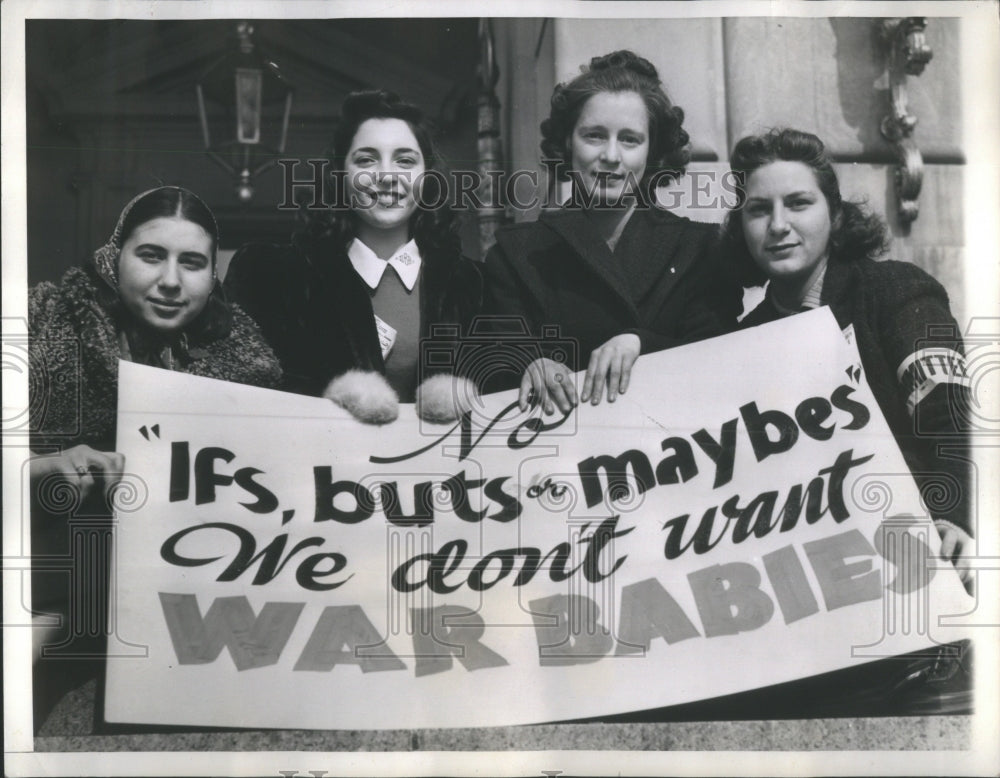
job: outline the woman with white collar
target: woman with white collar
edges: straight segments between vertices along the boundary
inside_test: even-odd
[[[437,325],[457,325],[466,330],[481,303],[482,281],[475,263],[463,257],[450,208],[422,208],[421,203],[440,199],[420,188],[437,184],[437,178],[423,174],[434,169],[438,158],[421,111],[388,91],[354,92],[345,100],[332,145],[333,170],[342,185],[337,208],[322,213],[288,245],[251,244],[234,255],[226,280],[226,291],[252,315],[284,365],[286,390],[329,397],[365,422],[386,423],[396,418],[399,401],[416,402],[423,418],[446,420],[456,417],[474,391],[471,386],[444,380],[439,403],[427,402],[432,392],[417,392],[420,379],[434,371],[421,365],[419,341],[434,334]]]

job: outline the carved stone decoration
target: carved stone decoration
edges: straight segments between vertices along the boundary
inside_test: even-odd
[[[898,162],[895,174],[895,182],[898,201],[898,214],[901,224],[908,225],[916,219],[919,213],[918,199],[921,190],[923,174],[923,158],[912,136],[918,120],[908,111],[907,76],[920,76],[933,54],[925,39],[926,17],[907,17],[900,19],[890,19],[879,22],[881,39],[887,50],[891,98],[891,112],[884,117],[880,126],[881,135],[894,146]]]
[[[502,189],[499,177],[503,168],[503,157],[500,133],[500,104],[495,92],[499,77],[491,19],[481,18],[479,25],[480,62],[477,69],[478,91],[477,101],[478,161],[479,184],[476,193],[482,206],[478,210],[478,221],[481,253],[483,257],[494,242],[494,231],[505,222],[505,211],[501,201]]]

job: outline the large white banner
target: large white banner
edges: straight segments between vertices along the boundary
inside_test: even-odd
[[[513,392],[496,394],[457,425],[428,425],[404,405],[399,420],[383,428],[360,425],[329,402],[121,363],[117,441],[128,471],[116,529],[114,623],[119,639],[149,647],[146,658],[109,658],[105,714],[110,721],[194,725],[357,729],[505,725],[605,715],[709,698],[842,668],[960,638],[937,618],[971,608],[956,574],[936,560],[939,541],[864,378],[857,355],[826,308],[767,326],[639,359],[627,394],[616,402],[551,416],[518,413]]]

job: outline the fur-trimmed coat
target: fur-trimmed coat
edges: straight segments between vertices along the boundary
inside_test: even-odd
[[[294,244],[251,243],[241,248],[231,260],[225,280],[226,293],[252,316],[281,361],[284,377],[284,390],[319,397],[332,379],[352,369],[386,372],[375,324],[371,291],[354,269],[345,248],[332,237],[302,237]],[[481,305],[483,281],[476,262],[461,256],[421,250],[421,341],[434,336],[435,344],[454,353],[458,346],[458,331],[467,332]],[[448,371],[453,366],[437,362],[429,372]],[[455,334],[442,336],[441,324],[456,330]]]
[[[829,305],[841,328],[852,325],[867,380],[934,518],[948,520],[974,535],[971,471],[968,450],[970,380],[965,366],[963,342],[943,286],[925,272],[909,262],[860,260],[831,261],[826,269],[820,303]],[[741,329],[780,319],[781,315],[768,297],[743,319]]]
[[[64,448],[85,443],[98,450],[114,450],[117,409],[117,380],[118,362],[121,357],[120,334],[109,311],[98,299],[96,280],[82,268],[73,268],[66,272],[59,284],[43,282],[31,289],[29,296],[30,416],[33,444],[61,444]],[[232,305],[232,325],[229,335],[206,343],[191,337],[188,344],[191,361],[176,369],[190,374],[264,387],[276,387],[280,380],[280,367],[273,353],[263,340],[256,326],[244,312]]]

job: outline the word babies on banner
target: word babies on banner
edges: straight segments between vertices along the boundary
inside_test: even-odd
[[[109,659],[105,714],[110,721],[188,725],[357,729],[507,725],[613,714],[702,699],[783,682],[957,639],[954,628],[934,635],[939,615],[968,611],[966,596],[954,572],[934,564],[939,540],[861,371],[858,356],[826,309],[785,321],[639,359],[629,391],[615,403],[581,407],[565,415],[520,414],[513,392],[494,395],[455,425],[427,425],[405,405],[398,421],[385,427],[361,426],[328,402],[121,363],[117,444],[141,495],[117,519],[115,608],[120,639],[149,646],[146,659]],[[925,630],[898,629],[885,614],[916,614]]]

